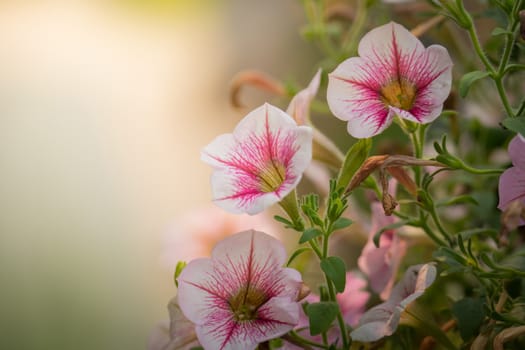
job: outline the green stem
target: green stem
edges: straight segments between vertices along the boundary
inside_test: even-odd
[[[359,0],[356,6],[356,10],[354,20],[349,31],[347,36],[342,44],[343,52],[346,55],[355,55],[357,49],[358,39],[361,34],[366,23],[368,9],[366,0]]]
[[[505,169],[480,169],[474,168],[462,162],[462,169],[470,173],[478,175],[499,175],[505,171]]]
[[[428,237],[432,239],[438,246],[447,246],[447,242],[446,242],[437,236],[428,225],[426,222],[426,218],[424,217],[422,212],[420,212],[420,218],[419,223],[420,221],[420,227],[424,230]]]
[[[347,350],[350,348],[351,342],[348,335],[348,331],[340,307],[338,307],[337,319],[342,337],[343,345],[343,349]],[[337,303],[336,293],[332,282],[326,274],[324,274],[328,289],[330,300]],[[328,258],[328,247],[329,235],[324,235],[323,244],[323,254],[324,252],[323,258]]]
[[[483,50],[472,19],[470,15],[463,9],[465,16],[469,20],[469,25],[467,29],[472,43],[477,54],[480,59],[483,63],[485,67],[491,74],[493,76],[497,73]]]
[[[291,341],[294,344],[300,346],[302,344],[310,346],[317,347],[315,348],[329,349],[329,346],[319,343],[315,342],[303,337],[300,335],[295,331],[291,331],[290,333],[282,337],[283,339]]]
[[[434,204],[433,203],[430,212],[430,214],[432,217],[438,229],[442,235],[443,235],[450,245],[452,245],[452,241],[450,237],[450,236],[443,226],[441,221],[438,215]]]

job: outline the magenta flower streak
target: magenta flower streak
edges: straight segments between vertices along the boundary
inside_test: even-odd
[[[358,47],[359,57],[350,58],[340,64],[329,76],[327,99],[330,108],[336,117],[348,122],[348,132],[353,136],[359,138],[371,137],[381,132],[390,125],[395,116],[419,123],[429,123],[439,116],[442,110],[443,104],[451,89],[451,74],[452,62],[445,48],[438,45],[433,45],[425,49],[419,40],[399,24],[392,22],[372,30],[363,37]]]
[[[215,202],[225,210],[235,213],[257,214],[269,206],[282,200],[289,192],[293,190],[300,180],[304,171],[311,161],[312,135],[311,127],[305,126],[297,126],[296,122],[288,115],[276,107],[266,104],[248,114],[238,125],[232,134],[225,134],[218,137],[203,150],[201,159],[215,168],[211,182]]]
[[[179,305],[188,319],[195,323],[197,336],[201,345],[206,349],[254,349],[260,343],[280,336],[288,332],[298,323],[300,307],[296,300],[302,283],[300,274],[295,270],[281,267],[287,259],[284,246],[276,239],[266,234],[252,230],[239,233],[224,240],[215,247],[211,259],[198,259],[189,263],[179,277]]]

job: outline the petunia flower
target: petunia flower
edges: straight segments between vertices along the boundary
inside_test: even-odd
[[[371,204],[372,216],[372,225],[367,243],[366,243],[358,260],[358,265],[361,271],[368,277],[370,286],[373,291],[380,294],[381,299],[386,300],[390,295],[399,266],[406,253],[407,247],[407,243],[396,234],[395,230],[389,229],[382,233],[379,240],[379,247],[376,247],[373,239],[378,230],[395,222],[394,216],[386,216],[379,201]]]
[[[525,207],[525,139],[518,135],[510,141],[508,148],[508,152],[512,162],[513,166],[504,171],[499,178],[499,185],[498,189],[499,193],[499,200],[498,209],[503,210],[507,209],[513,202],[518,201]],[[524,225],[525,221],[521,218],[518,225]]]
[[[214,139],[201,153],[201,159],[212,166],[214,170],[211,178],[212,190],[215,203],[225,210],[235,214],[240,213],[257,214],[272,205],[279,202],[296,187],[300,180],[304,171],[310,163],[312,155],[312,129],[307,126],[298,126],[290,116],[281,110],[269,104],[265,104],[251,112],[237,125],[232,134],[223,134]]]
[[[395,116],[417,123],[429,123],[439,116],[443,107],[443,103],[449,94],[451,87],[451,79],[452,61],[446,49],[439,45],[432,45],[427,48],[412,34],[402,26],[393,21],[372,30],[363,37],[358,46],[359,57],[351,57],[340,64],[329,76],[327,95],[328,104],[333,114],[340,119],[348,122],[347,127],[349,133],[356,138],[366,138],[379,134],[390,125]]]
[[[389,299],[383,303],[376,306],[367,311],[360,319],[358,327],[351,332],[352,339],[356,341],[367,342],[371,342],[393,334],[399,323],[401,315],[407,306],[416,299],[420,297],[424,292],[433,282],[436,276],[436,269],[434,265],[430,264],[412,266],[406,270],[403,278],[393,289]]]
[[[148,341],[148,350],[189,350],[198,346],[199,346],[195,332],[195,325],[186,318],[181,311],[176,296],[169,301],[168,308],[170,318],[170,322],[162,322],[158,324],[152,332]]]
[[[206,349],[220,350],[233,349],[255,349],[259,343],[279,337],[292,329],[299,321],[300,306],[297,300],[302,282],[299,272],[293,269],[282,267],[286,260],[285,248],[278,240],[264,233],[252,230],[242,232],[229,237],[218,243],[212,252],[211,258],[202,258],[191,261],[184,269],[178,278],[179,288],[178,292],[179,304],[185,316],[196,325],[195,330],[200,344]]]

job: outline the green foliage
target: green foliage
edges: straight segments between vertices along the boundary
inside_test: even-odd
[[[318,303],[314,303],[308,304],[305,310],[309,318],[310,330],[310,335],[317,335],[326,332],[331,326],[334,320],[336,319],[338,311],[338,306],[336,302],[320,302]]]
[[[460,79],[459,86],[459,92],[461,96],[462,97],[466,97],[470,88],[473,83],[484,78],[488,77],[491,73],[484,71],[473,71],[466,74]]]
[[[356,172],[362,164],[367,158],[371,148],[372,143],[371,139],[361,139],[354,144],[347,152],[345,159],[341,168],[338,175],[337,182],[337,187],[340,188],[346,189],[352,178]]]
[[[464,341],[467,341],[474,337],[479,331],[485,317],[484,300],[477,298],[467,298],[462,299],[453,304],[452,308],[452,312],[457,321],[460,334]]]
[[[333,283],[335,287],[336,291],[340,293],[344,291],[346,282],[346,267],[344,261],[338,257],[334,256],[331,256],[321,260],[320,265],[321,269],[325,274]]]

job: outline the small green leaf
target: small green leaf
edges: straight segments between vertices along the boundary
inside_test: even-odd
[[[310,241],[310,240],[323,234],[322,231],[317,228],[307,228],[303,233],[300,238],[299,243],[304,243]]]
[[[281,216],[275,214],[274,219],[277,221],[284,224],[288,227],[292,227],[294,226],[292,222],[285,218]]]
[[[438,207],[447,206],[453,205],[470,203],[471,204],[477,205],[478,203],[472,196],[468,195],[462,195],[453,198],[445,202],[442,202],[437,204]]]
[[[492,36],[507,35],[513,35],[513,32],[512,32],[500,27],[496,27],[492,32],[491,34]]]
[[[176,266],[174,274],[174,278],[175,284],[178,288],[178,282],[177,280],[183,269],[186,267],[187,263],[183,261],[179,261]]]
[[[338,307],[337,303],[333,302],[321,302],[317,303],[312,303],[306,306],[306,312],[309,318],[310,330],[310,335],[317,335],[327,331],[331,326],[337,315],[338,311]]]
[[[443,246],[439,248],[433,253],[433,256],[437,259],[441,261],[443,261],[452,266],[467,266],[468,264],[467,259],[452,249],[448,247],[443,247]]]
[[[391,230],[396,229],[405,225],[406,225],[411,222],[407,220],[400,220],[392,224],[388,225],[385,226],[374,235],[373,240],[374,243],[376,247],[379,247],[380,240],[380,236],[385,232]]]
[[[474,335],[478,334],[479,329],[485,318],[485,312],[483,306],[483,300],[475,298],[470,298],[466,297],[456,302],[452,307],[452,313],[458,322],[458,326],[461,336],[464,341],[471,339]]]
[[[346,282],[346,267],[344,261],[338,257],[332,256],[321,260],[320,265],[322,270],[326,275],[334,284],[336,291],[340,293],[344,291]]]
[[[461,97],[466,97],[471,86],[475,81],[482,79],[490,75],[489,72],[483,71],[473,71],[466,74],[460,79],[459,86],[459,90]]]
[[[286,265],[286,266],[290,266],[290,265],[293,261],[296,258],[303,253],[311,250],[311,248],[307,247],[302,247],[293,252],[293,253],[290,257]]]
[[[332,227],[334,231],[342,229],[351,225],[353,222],[352,220],[347,218],[341,217],[334,222]]]
[[[368,138],[358,140],[350,149],[349,149],[345,157],[345,159],[338,175],[337,182],[337,187],[346,189],[351,179],[362,164],[367,158],[372,144],[372,140]]]
[[[509,117],[511,118],[506,118],[501,122],[503,126],[510,130],[520,134],[524,137],[525,137],[525,117]]]

